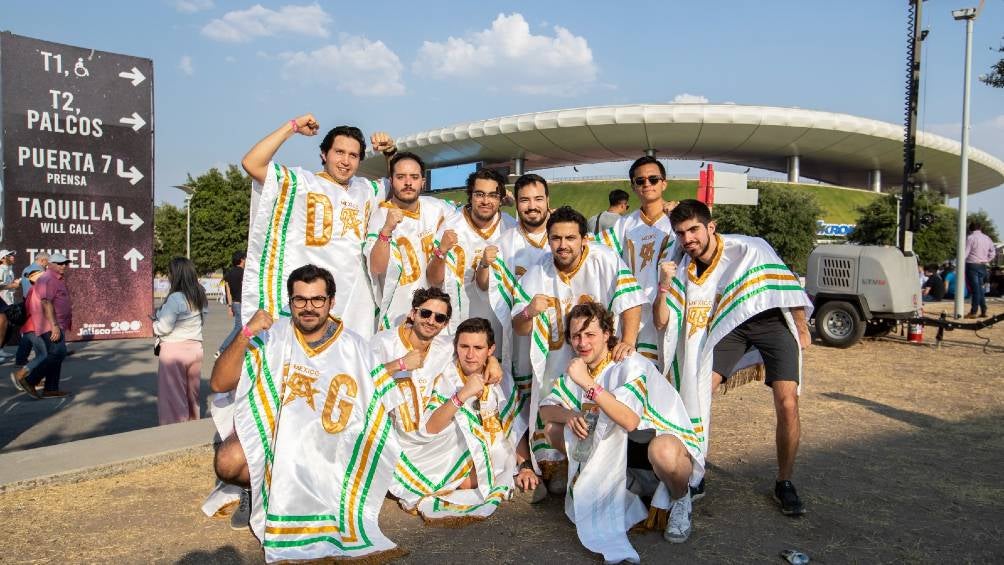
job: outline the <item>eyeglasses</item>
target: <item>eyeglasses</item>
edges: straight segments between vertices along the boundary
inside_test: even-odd
[[[311,297],[293,296],[290,299],[291,304],[297,308],[303,308],[307,306],[308,301],[312,307],[317,308],[323,307],[328,302],[328,296],[315,296]]]
[[[664,180],[663,177],[653,175],[646,177],[637,177],[633,179],[634,185],[639,186],[644,186],[647,180],[648,184],[655,185]]]
[[[500,200],[501,196],[498,192],[491,192],[489,193],[480,191],[476,191],[472,193],[472,199],[479,199]]]
[[[440,324],[445,323],[449,318],[446,314],[435,312],[429,309],[423,308],[418,309],[419,316],[423,319],[427,319],[431,316],[434,316],[435,321]]]

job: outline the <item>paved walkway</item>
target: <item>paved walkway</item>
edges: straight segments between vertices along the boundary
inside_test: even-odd
[[[169,426],[170,431],[154,430],[147,437],[135,431],[157,427],[158,423],[156,404],[157,386],[157,359],[152,352],[152,339],[137,339],[70,343],[70,349],[76,351],[64,362],[61,388],[72,393],[70,398],[35,400],[15,388],[8,375],[14,369],[11,363],[0,366],[4,378],[0,379],[0,486],[15,477],[28,478],[25,473],[10,474],[11,463],[20,468],[31,468],[30,462],[49,461],[56,465],[49,470],[37,467],[40,476],[82,468],[86,461],[112,463],[128,457],[146,457],[168,449],[205,444],[212,440],[212,422],[208,419],[188,425]],[[210,307],[204,332],[206,347],[201,394],[204,414],[209,391],[208,380],[214,360],[213,353],[229,331],[232,321],[223,305],[214,302]],[[86,439],[73,450],[66,443]],[[155,444],[152,450],[141,447],[147,443]],[[19,457],[8,457],[20,452]]]

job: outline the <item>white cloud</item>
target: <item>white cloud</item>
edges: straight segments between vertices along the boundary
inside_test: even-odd
[[[279,54],[279,58],[285,61],[282,71],[283,77],[306,85],[317,84],[333,85],[338,90],[361,96],[388,96],[404,94],[405,89],[401,76],[403,67],[398,56],[381,41],[371,41],[363,37],[342,35],[340,44],[331,44],[309,52],[288,52]]]
[[[247,42],[260,37],[277,36],[288,34],[313,37],[327,37],[329,33],[327,27],[333,19],[317,4],[300,6],[292,5],[283,6],[276,11],[257,4],[248,9],[228,12],[222,18],[214,19],[202,28],[202,34],[217,41],[237,43]]]
[[[212,0],[174,0],[173,4],[178,12],[189,13],[189,14],[210,9],[214,7],[214,4]]]
[[[970,138],[971,146],[986,152],[999,159],[1004,159],[1004,113],[985,120],[971,123],[970,132]],[[924,126],[925,130],[957,141],[961,141],[961,122],[955,123],[931,124]]]
[[[449,37],[443,42],[424,42],[413,65],[413,71],[439,78],[468,79],[484,79],[487,86],[492,89],[498,84],[505,84],[505,88],[529,94],[571,95],[594,83],[597,77],[597,69],[586,38],[574,35],[564,27],[554,25],[554,36],[533,35],[527,22],[520,13],[509,15],[499,14],[490,28],[471,34],[464,38]]]
[[[185,55],[181,57],[178,67],[183,73],[190,76],[194,74],[194,68],[193,64],[192,57],[188,55]]]
[[[692,104],[705,104],[710,101],[705,97],[700,95],[695,95],[687,93],[682,93],[675,96],[672,101],[673,103]]]

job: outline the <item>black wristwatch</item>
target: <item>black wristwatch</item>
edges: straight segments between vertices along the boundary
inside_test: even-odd
[[[519,464],[517,472],[524,470],[533,470],[533,467],[532,463],[529,459],[525,459],[521,464]]]

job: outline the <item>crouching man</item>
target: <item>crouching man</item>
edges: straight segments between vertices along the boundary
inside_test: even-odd
[[[668,509],[669,517],[663,536],[670,542],[685,542],[691,531],[691,503],[688,486],[692,473],[703,475],[704,460],[682,400],[649,360],[635,352],[618,362],[612,360],[611,349],[616,343],[612,316],[601,304],[589,302],[571,308],[565,324],[565,338],[575,354],[565,373],[558,378],[549,396],[542,400],[540,412],[550,444],[568,455],[568,491],[565,504],[566,514],[575,523],[579,539],[587,549],[603,554],[606,562],[639,561],[639,556],[628,541],[627,530],[642,521],[655,528]],[[634,485],[627,487],[629,441],[641,445],[651,467],[650,481],[644,480],[645,471],[631,470]],[[652,510],[647,511],[638,494],[652,497]],[[647,481],[651,488],[639,488]]]
[[[409,490],[399,500],[403,508],[419,513],[427,522],[453,526],[484,519],[491,515],[501,502],[511,498],[516,470],[516,450],[510,437],[518,414],[519,403],[510,376],[504,376],[501,384],[489,384],[485,374],[487,364],[495,349],[494,333],[489,322],[482,318],[473,318],[460,323],[454,336],[454,359],[433,380],[429,399],[421,418],[417,437],[407,444],[412,448],[404,450],[409,468],[398,467],[396,479]],[[532,478],[532,470],[524,469],[522,480]],[[516,437],[523,436],[524,426]]]

